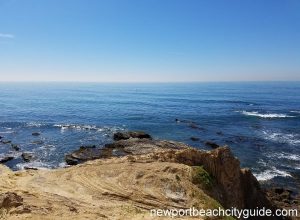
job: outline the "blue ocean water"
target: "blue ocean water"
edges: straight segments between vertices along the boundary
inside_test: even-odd
[[[258,179],[266,184],[279,184],[300,190],[300,82],[236,83],[159,83],[155,84],[61,83],[0,83],[0,135],[4,141],[9,140],[20,147],[20,151],[15,151],[10,144],[0,143],[0,157],[12,155],[16,158],[5,164],[14,169],[22,169],[26,166],[35,167],[53,168],[64,165],[64,155],[76,149],[80,146],[94,144],[100,147],[106,143],[111,142],[113,133],[120,130],[142,130],[148,132],[156,138],[181,141],[201,149],[211,149],[205,145],[205,141],[212,141],[220,145],[228,145],[240,160],[243,167],[250,167]],[[34,154],[34,160],[28,163],[24,162],[20,156],[22,152],[30,152]],[[41,136],[32,136],[32,132],[40,132]],[[192,141],[190,137],[197,137],[200,141]]]

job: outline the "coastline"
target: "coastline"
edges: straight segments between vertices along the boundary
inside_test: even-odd
[[[14,219],[18,217],[25,219],[47,219],[46,216],[51,213],[52,218],[69,219],[95,218],[102,219],[109,218],[122,219],[155,219],[149,215],[149,210],[155,208],[186,208],[190,207],[203,208],[229,207],[246,208],[264,207],[274,209],[278,206],[267,197],[267,193],[262,190],[257,180],[248,169],[241,169],[239,161],[234,157],[229,148],[219,147],[211,151],[198,150],[180,142],[153,140],[151,136],[142,132],[123,132],[114,135],[115,142],[108,144],[102,149],[90,147],[83,147],[66,156],[67,161],[80,164],[66,168],[60,168],[52,170],[26,170],[13,172],[1,165],[0,173],[1,177],[0,186],[2,202],[1,211],[3,219]],[[3,203],[7,197],[9,202]]]

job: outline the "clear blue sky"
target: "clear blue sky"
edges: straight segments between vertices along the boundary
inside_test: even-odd
[[[254,80],[300,80],[300,0],[176,0],[17,0],[0,0],[0,81],[116,81],[120,82],[135,81],[229,81]]]

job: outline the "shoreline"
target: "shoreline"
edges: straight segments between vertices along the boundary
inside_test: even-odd
[[[299,202],[283,189],[274,189],[272,194],[261,189],[260,185],[249,169],[241,169],[239,161],[234,157],[229,148],[219,147],[210,151],[198,150],[180,142],[155,140],[148,134],[141,132],[122,132],[114,135],[115,142],[106,145],[101,150],[94,147],[83,147],[66,156],[66,161],[74,166],[50,170],[26,170],[13,172],[1,166],[1,173],[2,177],[0,183],[2,195],[9,192],[15,193],[22,198],[23,203],[15,207],[9,207],[6,212],[8,219],[16,214],[33,219],[45,215],[41,211],[46,201],[52,204],[47,208],[55,210],[55,214],[65,216],[66,219],[76,213],[82,217],[89,213],[89,217],[97,215],[102,215],[110,217],[105,211],[94,211],[77,203],[72,205],[69,211],[63,208],[58,208],[57,205],[66,207],[67,200],[73,200],[79,190],[86,203],[102,206],[108,198],[114,200],[120,207],[114,207],[120,215],[128,215],[141,219],[140,211],[144,217],[150,207],[159,207],[155,204],[163,201],[170,205],[166,207],[187,207],[195,203],[192,193],[201,193],[200,206],[212,207],[219,203],[221,207],[236,207],[241,208],[268,207],[272,209],[276,207],[288,208],[286,200]],[[139,210],[132,213],[124,213],[122,206],[131,204],[135,203],[130,209]],[[32,200],[32,193],[40,198],[41,206]],[[93,184],[100,192],[101,198],[90,196],[95,195]],[[66,198],[59,202],[53,192],[58,192],[59,197]],[[118,189],[117,182],[125,184],[123,190]],[[122,191],[129,187],[133,187],[127,195]],[[144,183],[154,191],[143,188]],[[160,191],[159,196],[152,194],[156,191]],[[88,180],[89,185],[85,185],[84,179]],[[163,182],[169,182],[167,189]],[[50,194],[43,199],[44,194]],[[37,210],[32,207],[39,206]],[[102,185],[99,189],[98,184]],[[25,190],[29,192],[24,194]],[[281,200],[277,199],[282,196]]]

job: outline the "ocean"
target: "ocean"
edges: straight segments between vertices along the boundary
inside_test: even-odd
[[[107,143],[112,142],[112,136],[116,131],[131,130],[142,130],[151,134],[154,138],[180,141],[201,149],[208,150],[212,149],[204,143],[208,141],[229,146],[236,157],[240,159],[242,167],[250,167],[257,179],[267,186],[272,185],[288,187],[295,190],[300,190],[300,82],[263,82],[191,83],[43,83],[4,83],[0,84],[0,134],[2,142],[0,146],[0,159],[11,155],[14,159],[4,163],[14,170],[24,169],[24,167],[53,168],[65,166],[64,155],[84,145],[96,145],[100,147]],[[34,156],[33,160],[25,163],[21,157],[22,152],[31,152]],[[18,145],[19,151],[13,149],[12,144]],[[40,136],[33,136],[32,132],[39,132]]]

